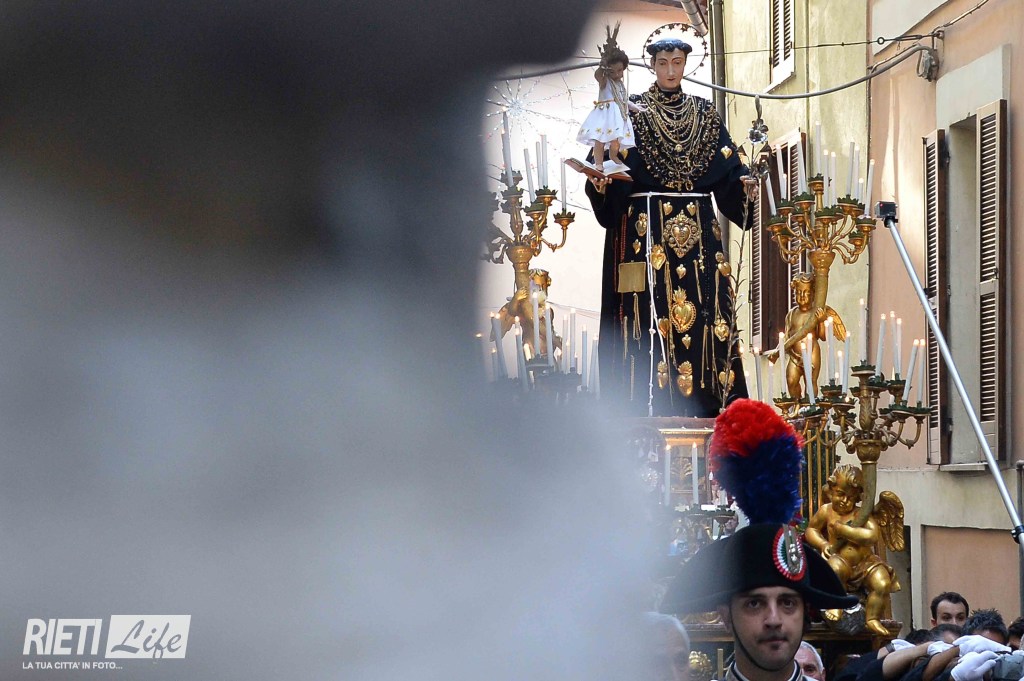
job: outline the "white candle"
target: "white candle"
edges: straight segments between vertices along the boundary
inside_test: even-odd
[[[568,332],[568,321],[565,315],[563,313],[562,336],[561,361],[562,365],[561,368],[563,373],[568,373],[568,367],[569,349],[568,345],[569,341]]]
[[[502,113],[503,122],[502,143],[503,161],[505,165],[505,172],[506,184],[510,189],[512,186],[512,161],[510,139],[510,133],[507,112]]]
[[[854,147],[854,158],[853,165],[854,169],[852,177],[855,178],[859,178],[860,148],[859,150],[859,145]],[[855,197],[858,201],[861,196],[860,188],[859,184],[861,180],[857,179],[856,193]]]
[[[874,216],[873,208],[871,204],[872,196],[872,190],[875,161],[873,159],[869,161],[866,183],[865,181],[865,193],[866,197],[864,202],[865,206],[865,215]]]
[[[525,166],[524,173],[527,181],[527,185],[529,193],[528,197],[531,201],[535,199],[536,195],[535,191],[535,187],[533,179],[533,174],[531,171],[531,166],[529,150],[524,147],[524,162]]]
[[[845,392],[845,366],[844,362],[845,354],[843,350],[837,350],[835,380],[836,385],[840,387]]]
[[[801,351],[804,368],[806,391],[810,405],[816,404],[815,397],[815,388],[813,384],[812,359],[811,342],[813,342],[813,336],[808,334],[805,341],[801,341]]]
[[[769,401],[773,400],[775,396],[774,387],[774,372],[771,367],[769,367],[768,376],[768,387]]]
[[[499,369],[498,378],[508,378],[508,372],[505,360],[503,345],[503,335],[502,337],[500,318],[495,314],[490,312],[492,331]]]
[[[820,121],[814,123],[815,131],[815,173],[823,176],[826,174],[823,166],[821,126]]]
[[[859,360],[860,364],[866,364],[867,360],[867,334],[866,330],[867,318],[867,312],[864,298],[859,300],[858,350]]]
[[[696,443],[693,443],[691,447],[691,459],[692,481],[692,501],[695,506],[699,504],[698,461],[698,453]]]
[[[894,373],[898,376],[902,376],[902,319],[897,317],[896,321],[895,332],[894,367]]]
[[[786,371],[785,367],[787,363],[785,349],[785,334],[781,331],[779,334],[779,343],[777,349],[778,361],[780,380],[781,392],[785,393],[787,389]]]
[[[864,178],[859,178],[858,181],[857,192],[855,197],[858,202],[862,201],[864,194]]]
[[[540,167],[539,186],[545,188],[549,186],[548,167],[548,161],[546,135],[541,133],[540,138],[540,148],[541,152],[539,156]]]
[[[554,336],[552,320],[553,315],[549,315],[549,312],[546,300],[542,312],[542,317],[546,327],[546,341],[547,363],[550,366],[554,366],[554,349],[553,336]]]
[[[528,381],[526,375],[526,369],[524,349],[521,331],[518,327],[514,333],[516,346],[517,364],[517,372],[521,387],[524,392],[528,389]]]
[[[884,347],[884,343],[886,323],[886,316],[884,313],[880,315],[880,320],[878,332],[878,340],[875,361],[875,369],[877,374],[884,375],[884,371],[882,368],[882,363]]]
[[[830,205],[834,205],[837,201],[838,185],[837,177],[836,154],[834,151],[830,153],[829,165],[830,163],[830,175],[832,180],[831,185]]]
[[[600,366],[598,357],[599,349],[599,338],[596,334],[593,341],[593,346],[591,356],[591,364],[592,368],[591,375],[591,389],[596,399],[600,397]]]
[[[789,183],[787,174],[781,174],[780,187],[780,195],[783,200],[790,200]]]
[[[918,370],[917,391],[919,407],[925,403],[925,396],[926,386],[924,380],[924,366],[928,363],[927,356],[925,338],[918,340],[922,355]]]
[[[762,390],[762,383],[761,360],[760,348],[754,347],[752,351],[752,354],[754,362],[756,383],[757,385],[757,397],[758,401],[763,401]]]
[[[826,348],[826,377],[831,378],[835,370],[833,363],[834,352],[833,333],[833,320],[830,316],[825,322]]]
[[[777,176],[779,180],[780,187],[779,200],[786,200],[788,195],[786,189],[783,156],[780,150],[776,150],[775,159],[776,157],[777,171]]]
[[[566,203],[567,199],[566,194],[566,172],[565,159],[561,157],[560,162],[561,183],[560,187],[561,203],[562,212],[566,213]]]
[[[822,153],[823,157],[822,161],[823,188],[823,204],[828,205],[830,179],[829,162],[829,151],[823,148]]]
[[[498,362],[497,357],[497,351],[495,348],[491,348],[491,358],[492,376],[492,380],[498,380],[500,377]]]
[[[766,192],[768,200],[770,212],[770,216],[776,214],[776,205],[774,196],[774,192],[770,176],[766,176],[765,179]]]
[[[851,353],[851,334],[847,332],[844,344],[845,351],[844,358],[845,362],[842,367],[842,385],[845,394],[849,381]]]
[[[803,157],[804,153],[802,146],[803,145],[798,143],[796,147],[796,154],[798,186],[798,193],[804,193],[808,191],[807,182],[807,178],[805,161]]]
[[[919,341],[914,338],[910,359],[907,376],[901,399],[902,403],[907,403],[911,388],[911,380],[915,367],[919,350]]]
[[[542,147],[540,142],[536,142],[535,145],[537,168],[538,187],[542,187],[545,185],[543,175]]]
[[[533,318],[533,347],[538,350],[541,346],[540,339],[540,321],[538,291],[533,291],[531,298],[531,302]],[[532,290],[534,288],[534,284],[531,279],[530,286]]]
[[[582,326],[581,345],[581,361],[580,365],[581,379],[581,385],[584,390],[586,390],[588,386],[588,378],[587,374],[588,364],[587,352],[588,354],[587,331],[586,326]]]
[[[570,310],[570,323],[569,344],[570,350],[569,354],[570,360],[570,370],[576,366],[575,359],[576,318],[576,311],[574,308]]]
[[[847,196],[852,196],[853,192],[853,179],[855,175],[855,144],[852,140],[849,145],[849,169],[847,181]]]
[[[890,327],[887,333],[892,340],[894,345],[892,365],[894,369],[898,361],[896,357],[897,352],[895,347],[896,329],[896,317],[894,311],[890,311],[888,319]],[[887,372],[881,371],[880,372],[884,377]]]
[[[667,444],[664,449],[663,457],[664,461],[664,469],[663,473],[664,481],[664,504],[666,508],[671,508],[671,447]]]

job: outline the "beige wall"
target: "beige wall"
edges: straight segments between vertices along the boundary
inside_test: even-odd
[[[1014,174],[1024,156],[1024,137],[1013,129],[1023,100],[1010,84],[1024,72],[1024,59],[1019,28],[1024,21],[1024,4],[1016,0],[992,0],[980,10],[945,30],[945,39],[937,43],[941,62],[938,81],[931,83],[916,75],[916,57],[873,79],[871,89],[871,154],[877,158],[875,196],[899,203],[900,230],[919,277],[923,278],[924,260],[922,138],[940,126],[953,131],[950,194],[976,191],[958,165],[968,153],[963,144],[971,136],[956,129],[971,111],[1001,96],[1009,100],[1010,180],[1008,196],[1010,228],[1009,261],[1004,281],[1014,282],[1021,265],[1013,218],[1022,214],[1024,195],[1020,173]],[[904,501],[913,557],[912,602],[914,625],[927,624],[929,597],[945,589],[961,591],[975,607],[995,606],[1010,619],[1018,614],[1018,552],[1008,533],[1012,523],[986,468],[967,472],[940,471],[926,463],[926,442],[908,451],[900,446],[882,454],[879,487],[896,491]],[[925,322],[891,238],[883,229],[871,245],[871,306],[897,310],[904,318],[904,338],[925,335]],[[976,6],[974,0],[904,3],[893,0],[871,0],[869,35],[894,35],[901,32],[925,33]],[[950,217],[954,303],[967,304],[976,295],[975,228],[972,217],[951,205]],[[969,393],[977,394],[977,330],[954,319],[949,340]],[[949,403],[954,420],[953,456],[965,461],[983,459],[958,397],[952,391]],[[1024,366],[1010,361],[1009,441],[1022,408],[1012,399],[1023,377]],[[1016,319],[1020,285],[1015,283],[1009,294],[1010,320]],[[1015,500],[1018,484],[1016,473],[1005,470],[1001,477]],[[890,44],[873,58],[883,60],[898,53]]]

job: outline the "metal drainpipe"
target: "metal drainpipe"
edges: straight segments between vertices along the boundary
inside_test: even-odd
[[[724,0],[713,0],[708,4],[712,22],[711,35],[711,50],[713,55],[712,66],[712,82],[717,85],[726,86],[724,46],[724,23],[723,18]],[[727,121],[726,114],[726,105],[725,92],[718,90],[713,90],[713,102],[723,122]]]
[[[1018,460],[1015,464],[1017,475],[1017,506],[1018,516],[1024,509],[1024,460]],[[1019,563],[1019,612],[1024,613],[1024,541],[1018,541]]]

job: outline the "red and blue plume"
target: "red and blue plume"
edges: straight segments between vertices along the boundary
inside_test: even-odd
[[[721,486],[735,499],[738,506],[752,523],[788,523],[794,519],[802,504],[799,491],[803,457],[803,440],[787,422],[767,403],[746,399],[734,400],[717,418],[710,446],[709,466]]]

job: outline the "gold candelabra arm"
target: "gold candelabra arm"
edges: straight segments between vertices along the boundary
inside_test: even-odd
[[[484,260],[498,264],[504,263],[506,250],[509,243],[513,240],[497,227],[492,224],[488,224],[487,229],[487,234],[485,243],[486,251],[481,257]]]

